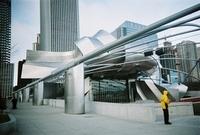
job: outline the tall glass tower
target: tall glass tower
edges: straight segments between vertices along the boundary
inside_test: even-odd
[[[10,63],[10,52],[11,46],[11,0],[0,0],[0,98],[4,98],[8,97],[12,95],[13,79],[13,77],[14,65]]]
[[[63,52],[70,51],[75,49],[75,46],[74,41],[76,41],[79,37],[79,19],[78,0],[40,0],[40,19],[41,27],[40,32],[41,36],[40,41],[40,45],[39,50],[57,52]]]
[[[0,0],[0,62],[2,63],[9,62],[10,60],[10,47],[11,49],[10,45],[11,41],[10,43],[11,29],[11,5],[10,0]]]
[[[187,73],[191,73],[190,75],[194,77],[199,78],[199,70],[198,66],[192,71],[192,68],[195,66],[196,62],[197,61],[192,61],[192,59],[198,59],[197,54],[197,52],[196,43],[191,41],[182,41],[182,42],[176,45],[177,51],[177,57],[179,58],[183,58],[179,60],[178,61],[179,65],[178,70],[183,71]],[[196,82],[199,80],[190,77],[185,81],[189,82],[195,82],[196,80]],[[183,74],[182,73],[180,77],[181,81],[184,81],[184,80],[187,75]]]
[[[133,22],[129,21],[126,21],[123,23],[116,29],[112,32],[112,35],[118,39],[122,38],[126,36],[137,32],[141,30],[147,26]],[[149,36],[142,39],[136,41],[125,46],[128,47],[133,46],[141,44],[142,44],[144,45],[141,45],[128,50],[129,51],[136,51],[147,50],[151,50],[156,47],[158,47],[158,42],[156,41],[151,43],[145,44],[142,43],[145,43],[149,41],[155,40],[157,39],[157,35],[155,34],[150,36]]]

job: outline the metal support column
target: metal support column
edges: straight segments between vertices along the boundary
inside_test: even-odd
[[[43,95],[44,87],[43,82],[44,81],[40,82],[34,86],[33,99],[33,105],[42,105]]]
[[[29,102],[30,89],[31,88],[27,88],[25,89],[26,93],[25,98],[25,102]]]
[[[30,88],[27,88],[23,90],[22,93],[22,102],[28,102],[29,98]]]
[[[79,65],[72,68],[66,71],[65,76],[65,92],[64,90],[65,96],[65,113],[74,114],[81,114],[85,113],[85,109],[84,92],[84,69],[83,64],[79,64]]]
[[[22,102],[26,102],[26,90],[25,88],[22,92]]]

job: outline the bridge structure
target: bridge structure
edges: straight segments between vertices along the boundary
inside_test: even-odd
[[[200,11],[200,3],[189,8],[174,14],[156,22],[146,27],[140,31],[130,35],[118,40],[112,40],[106,32],[103,32],[94,38],[101,40],[101,38],[107,38],[101,41],[107,41],[103,44],[95,43],[95,39],[85,38],[82,39],[76,43],[77,47],[77,50],[68,53],[67,56],[70,60],[66,60],[64,63],[60,64],[58,68],[54,69],[53,68],[46,72],[42,70],[41,74],[45,72],[45,73],[44,75],[24,87],[17,90],[12,93],[15,94],[23,92],[22,100],[26,102],[30,94],[30,88],[34,89],[33,90],[33,105],[38,105],[42,104],[43,97],[44,91],[44,82],[62,82],[64,86],[65,113],[76,114],[80,114],[85,113],[85,96],[88,92],[85,88],[85,78],[89,77],[97,79],[105,78],[110,79],[118,79],[125,80],[125,86],[128,86],[127,82],[132,79],[141,80],[150,88],[150,93],[142,90],[141,82],[136,81],[136,89],[139,96],[142,100],[147,100],[149,95],[151,99],[159,101],[162,91],[156,87],[155,82],[150,78],[145,80],[145,77],[141,78],[141,73],[147,75],[148,77],[157,70],[160,71],[160,67],[156,59],[151,55],[155,50],[137,50],[136,48],[143,45],[148,43],[155,42],[155,40],[149,41],[145,43],[127,47],[127,44],[137,41],[146,37],[172,28],[179,27],[190,26],[195,27],[194,29],[178,33],[162,38],[156,39],[156,41],[192,32],[199,31],[200,29],[199,25],[189,23],[200,18],[200,15],[190,16],[194,13]],[[187,89],[185,85],[174,85],[180,92],[185,93]],[[179,98],[172,90],[171,95],[176,101]],[[133,100],[133,95],[129,90],[129,96],[130,100]],[[136,51],[127,51],[130,49],[134,49],[135,47]],[[161,77],[157,83],[160,84]],[[34,71],[29,71],[33,73],[34,75]],[[198,61],[197,59],[192,61]],[[188,17],[185,19],[183,18]]]

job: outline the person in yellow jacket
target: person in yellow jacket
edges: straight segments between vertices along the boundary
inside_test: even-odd
[[[162,94],[161,99],[160,101],[164,116],[164,123],[167,124],[171,124],[169,121],[169,115],[168,106],[170,102],[168,96],[168,92],[169,91],[165,90],[163,92],[163,96]]]

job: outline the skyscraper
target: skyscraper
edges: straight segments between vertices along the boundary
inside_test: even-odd
[[[160,57],[160,64],[161,64],[163,68],[161,70],[162,78],[167,81],[170,82],[174,82],[178,81],[177,78],[177,73],[172,70],[177,70],[176,69],[176,59],[175,61],[176,54],[176,50],[174,46],[172,46],[172,43],[168,41],[166,41],[164,43],[164,47],[159,49],[162,49],[164,52],[164,54],[159,55]],[[169,70],[170,68],[171,70]]]
[[[141,24],[129,21],[126,21],[123,23],[117,28],[112,32],[112,35],[118,39],[122,38],[128,35],[133,34],[141,30],[147,26]],[[150,36],[149,36],[142,39],[136,41],[125,46],[127,47],[141,44],[144,44],[134,48],[128,50],[128,51],[132,51],[135,50],[133,51],[149,50],[153,49],[153,48],[158,46],[158,42],[156,41],[151,43],[145,44],[142,43],[145,43],[149,41],[155,40],[157,39],[157,35],[155,34]]]
[[[40,18],[41,27],[40,31],[41,37],[40,45],[39,49],[45,51],[59,52],[63,52],[70,51],[75,49],[75,46],[74,41],[76,41],[79,37],[79,33],[78,4],[78,0],[40,0],[40,14],[41,20]]]
[[[11,41],[10,43],[11,29],[10,31],[11,27],[11,17],[10,15],[11,13],[10,0],[1,0],[0,3],[0,61],[1,63],[5,63],[6,61],[6,63],[10,61],[10,47],[11,49],[10,45]]]
[[[197,61],[191,61],[197,59],[197,52],[196,43],[191,41],[184,41],[176,45],[177,49],[177,52],[178,58],[182,58],[182,59],[178,61],[180,65],[179,68],[179,70],[183,71],[187,73],[188,73],[192,72],[191,73],[190,75],[194,77],[199,78],[199,71],[198,66],[194,68],[194,70],[193,67],[195,66],[196,62]],[[188,82],[192,82],[199,81],[195,79],[190,77],[188,78],[187,79]],[[184,80],[187,75],[183,74],[181,74],[181,81],[185,81]],[[192,70],[193,68],[193,71]]]
[[[11,0],[0,0],[0,98],[5,98],[9,96],[11,96],[12,92],[13,82],[13,74],[14,68],[13,64],[10,63],[11,37]]]

